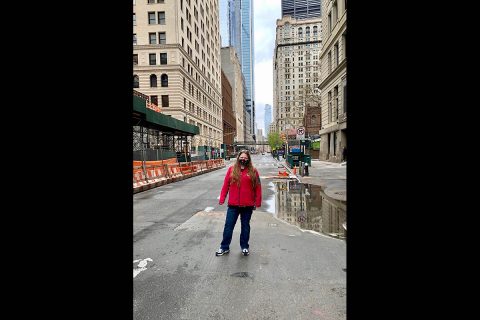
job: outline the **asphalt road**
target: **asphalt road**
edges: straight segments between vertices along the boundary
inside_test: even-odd
[[[277,170],[275,161],[267,154],[254,156],[253,160],[261,175],[263,194],[262,207],[255,211],[251,221],[250,256],[245,257],[240,254],[239,238],[240,226],[238,221],[233,236],[230,255],[216,257],[214,253],[221,243],[226,207],[218,205],[218,199],[226,168],[153,189],[133,195],[134,201],[134,319],[342,319],[346,318],[346,245],[344,241],[304,231],[275,218],[270,211],[274,192],[270,178]]]

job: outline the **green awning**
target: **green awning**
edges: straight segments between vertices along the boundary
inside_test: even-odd
[[[146,108],[146,101],[140,97],[133,95],[133,110],[140,113],[145,115],[145,120],[149,123],[153,124],[159,130],[166,133],[171,133],[175,135],[195,135],[199,134],[199,127],[194,125],[189,124],[166,115]]]

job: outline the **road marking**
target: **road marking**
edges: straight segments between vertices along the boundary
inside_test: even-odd
[[[140,261],[137,267],[139,268],[134,268],[133,272],[133,276],[134,278],[141,272],[147,269],[146,266],[148,261],[154,262],[153,261],[151,258],[148,258],[144,259],[134,260],[133,263]]]
[[[213,207],[206,207],[204,211],[207,212],[209,212],[213,210],[215,208]]]

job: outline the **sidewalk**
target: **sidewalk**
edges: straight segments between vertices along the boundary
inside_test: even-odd
[[[312,159],[312,164],[309,168],[309,176],[301,176],[297,167],[297,178],[301,183],[319,185],[323,187],[325,192],[328,196],[341,201],[346,201],[346,173],[347,167],[346,163],[335,163]],[[286,165],[286,161],[278,161],[286,166],[286,170],[293,174],[293,170]]]

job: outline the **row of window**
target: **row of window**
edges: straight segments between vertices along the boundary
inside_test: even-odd
[[[159,38],[158,44],[166,44],[166,32],[158,32],[158,40]],[[149,33],[149,44],[157,44],[157,33],[153,32],[154,33]]]
[[[168,87],[168,75],[164,74],[162,74],[161,77],[161,87]],[[151,74],[153,75],[150,75],[150,87],[157,87],[157,77],[155,74]],[[133,78],[133,87],[135,88],[139,88],[139,79],[138,75],[134,75]]]
[[[148,12],[148,24],[151,25],[155,24],[164,25],[166,24],[165,13],[164,11],[160,11],[158,12]]]
[[[169,96],[167,95],[161,95],[161,107],[164,108],[168,108],[169,106]],[[160,106],[158,103],[158,95],[151,95],[150,98],[150,102],[158,106]]]
[[[327,23],[328,33],[330,34],[335,26],[339,19],[338,12],[338,5],[337,0],[334,0],[333,3],[332,7],[328,14]],[[347,6],[346,0],[343,0],[343,10],[345,13]]]
[[[155,53],[150,53],[149,56],[149,65],[157,65],[157,54]],[[167,63],[167,53],[160,53],[160,65],[166,65]],[[133,63],[134,65],[138,65],[138,54],[133,54]]]
[[[198,118],[202,118],[212,124],[218,127],[220,125],[220,121],[212,116],[213,115],[209,114],[199,106],[195,106],[194,102],[188,101],[188,110],[190,114],[195,115],[196,114]],[[186,111],[186,98],[184,98],[183,106]],[[201,130],[201,126],[199,126],[200,128],[200,134],[202,134]]]
[[[340,114],[339,95],[339,87],[338,85],[333,88],[333,93],[331,89],[328,93],[328,122],[334,122],[338,119]],[[346,103],[347,91],[346,78],[344,78],[343,80],[342,78],[343,92],[343,113],[347,113],[347,101]]]
[[[339,55],[340,55],[339,46],[339,41],[338,41],[334,44],[333,49],[332,49],[328,52],[327,57],[328,74],[329,74],[340,64],[340,60]],[[342,36],[342,42],[343,60],[347,59],[346,58],[346,34],[345,32]],[[333,65],[332,62],[332,55],[333,57]]]

